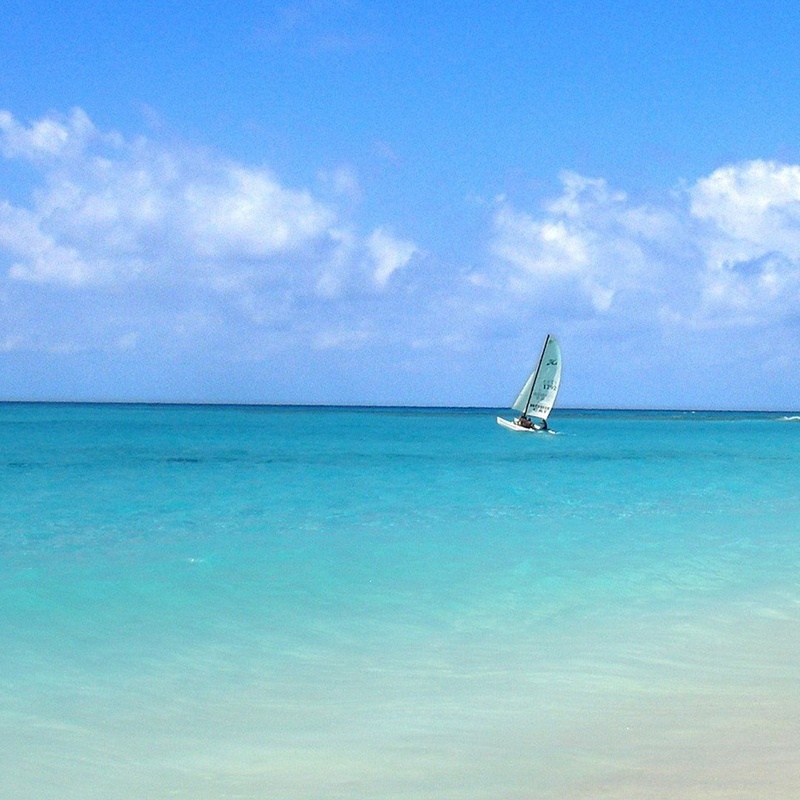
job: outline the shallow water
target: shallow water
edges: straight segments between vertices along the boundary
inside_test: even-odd
[[[800,424],[781,414],[556,411],[550,420],[558,435],[511,433],[494,424],[495,411],[7,404],[0,407],[0,796],[40,798],[483,798],[800,797],[800,536]]]

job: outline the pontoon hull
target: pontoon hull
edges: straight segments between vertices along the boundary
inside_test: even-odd
[[[517,432],[529,432],[531,433],[546,432],[546,429],[538,428],[530,428],[524,427],[512,421],[507,420],[501,417],[496,418],[498,424],[504,427]]]

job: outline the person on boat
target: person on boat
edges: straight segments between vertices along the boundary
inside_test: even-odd
[[[530,419],[524,415],[521,415],[516,421],[518,425],[524,428],[531,429],[534,427]]]
[[[547,431],[548,429],[547,421],[544,419],[541,421],[541,425],[537,426],[535,425],[533,426],[534,430],[541,431]]]

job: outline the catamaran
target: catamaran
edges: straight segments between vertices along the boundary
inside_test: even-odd
[[[517,431],[537,431],[548,430],[547,419],[554,405],[560,384],[561,372],[561,352],[557,340],[547,334],[540,358],[535,368],[525,383],[512,406],[516,410],[521,412],[519,417],[512,421],[497,416],[497,423],[509,429]]]

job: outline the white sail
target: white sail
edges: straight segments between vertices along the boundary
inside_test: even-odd
[[[557,341],[552,337],[547,335],[540,359],[536,367],[529,377],[512,406],[524,416],[534,416],[545,421],[554,406],[560,383],[561,375],[561,352]]]

